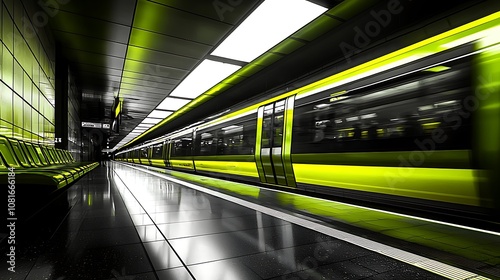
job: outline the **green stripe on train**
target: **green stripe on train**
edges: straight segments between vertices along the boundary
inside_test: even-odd
[[[164,160],[162,159],[152,159],[150,160],[152,165],[156,167],[166,167],[165,164]]]
[[[193,170],[194,166],[193,165],[193,161],[191,160],[171,159],[170,162],[172,167],[186,169]]]
[[[248,162],[254,162],[255,159],[253,154],[249,154],[251,155],[222,155],[202,156],[193,156],[193,159],[197,161],[199,160],[204,161],[227,161]]]
[[[308,164],[299,164],[295,163],[293,166],[297,182],[307,184],[341,188],[362,191],[430,200],[477,206],[482,206],[476,185],[480,178],[475,176],[476,170],[466,169],[445,169],[402,167],[358,166],[336,165]]]
[[[259,176],[255,162],[246,162],[224,161],[207,161],[195,160],[196,170],[201,171],[215,172],[227,174],[237,175],[258,178]]]

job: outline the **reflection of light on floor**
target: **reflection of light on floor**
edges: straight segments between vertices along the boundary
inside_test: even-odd
[[[124,181],[118,180],[124,188],[129,187],[129,196],[135,196],[134,202],[130,201],[129,203],[137,203],[143,205],[144,209],[148,214],[137,215],[132,217],[134,223],[142,240],[164,240],[164,236],[169,236],[168,229],[173,228],[182,228],[189,232],[195,227],[195,223],[161,223],[159,216],[155,213],[157,204],[164,205],[167,200],[164,195],[166,194],[171,202],[176,200],[179,205],[179,215],[194,213],[190,211],[206,210],[213,213],[210,200],[204,192],[180,186],[162,179],[160,183],[150,187],[137,188],[134,186],[146,186],[138,179],[136,182],[134,178],[143,178],[138,170],[137,174],[124,170],[117,169],[116,174]],[[257,228],[252,227],[248,230],[257,230],[258,237],[238,227],[223,217],[220,222],[225,228],[224,232],[234,232],[240,241],[251,244],[258,244],[259,252],[268,254],[287,267],[288,271],[297,271],[299,266],[304,266],[304,263],[295,263],[296,255],[293,231],[290,224],[286,223],[275,227],[264,228],[262,212],[255,211]],[[176,242],[174,248],[181,253],[181,257],[187,264],[191,261],[189,256],[195,256],[203,252],[216,252],[220,250],[215,243]],[[214,269],[213,273],[218,273],[216,279],[237,279],[240,275],[237,268],[226,267],[219,272]],[[275,248],[266,243],[266,234],[269,238],[274,234],[278,234],[282,249]],[[141,200],[151,196],[156,197],[154,201]],[[164,252],[155,253],[154,257],[163,257]],[[163,186],[169,186],[172,192],[165,192]],[[136,226],[149,224],[152,226]],[[221,212],[226,209],[216,209]],[[140,196],[134,192],[141,192]],[[162,234],[162,238],[157,237]],[[153,182],[151,179],[146,181]],[[126,187],[123,182],[127,183]]]
[[[172,262],[179,260],[184,266],[187,271],[190,271],[184,264],[182,260],[171,246],[154,221],[154,212],[151,217],[144,207],[155,210],[157,201],[162,201],[162,196],[155,197],[154,192],[154,181],[147,180],[149,184],[144,185],[137,171],[133,173],[123,171],[115,168],[115,174],[118,176],[113,176],[113,180],[131,217],[139,236],[143,243],[153,240],[159,242],[163,242],[159,246],[152,248],[151,247],[160,243],[148,243],[148,248],[147,253],[151,258],[160,262],[160,266],[170,267]],[[126,186],[124,182],[128,182]]]
[[[282,240],[283,244],[283,248],[288,248],[290,249],[285,256],[279,256],[277,257],[282,257],[282,260],[284,260],[286,265],[291,268],[290,271],[296,271],[297,269],[296,257],[295,242],[293,234],[293,230],[292,230],[287,226],[282,226],[281,229]]]
[[[256,216],[258,231],[258,243],[260,253],[265,251],[265,235],[263,225],[262,217],[262,213],[257,211],[255,212]]]
[[[420,268],[424,269],[436,274],[453,279],[471,279],[475,277],[481,277],[480,275],[437,261],[390,246],[385,245],[368,239],[345,232],[296,216],[289,214],[254,203],[235,197],[228,195],[187,182],[162,174],[135,166],[129,166],[129,167],[142,172],[151,174],[158,177],[180,184],[187,187],[237,204],[263,213],[304,227],[344,241],[395,259]]]

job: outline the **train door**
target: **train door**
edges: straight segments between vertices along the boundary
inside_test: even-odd
[[[290,155],[291,149],[291,141],[293,116],[294,96],[285,100],[281,100],[258,108],[257,135],[255,157],[259,174],[260,181],[264,183],[274,184],[291,187],[296,187],[296,184],[293,172]]]
[[[168,168],[172,167],[171,166],[170,161],[171,141],[170,140],[166,140],[163,145],[164,145],[163,150],[163,154],[164,152],[163,158],[165,162],[165,166]]]
[[[152,162],[153,149],[153,145],[152,145],[148,147],[147,148],[147,159],[148,165],[152,166],[153,165]]]

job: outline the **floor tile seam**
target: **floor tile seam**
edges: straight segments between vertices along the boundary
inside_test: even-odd
[[[175,212],[182,213],[186,213],[197,212],[201,211],[198,209],[194,209],[196,210],[186,210],[176,211],[178,210],[170,211],[161,211],[153,212],[149,210],[148,209],[148,213],[151,213],[151,215],[162,214],[177,213]],[[244,215],[233,216],[225,217],[221,217],[221,219],[228,218],[238,217],[242,217],[251,215],[253,214],[242,214]]]
[[[307,220],[285,213],[280,212],[271,208],[253,203],[224,193],[217,192],[194,183],[186,182],[168,175],[152,171],[147,169],[134,166],[130,166],[126,165],[127,167],[141,171],[158,177],[178,183],[187,187],[225,199],[232,202],[255,210],[260,209],[268,209],[260,211],[267,214],[308,228],[334,237],[337,235],[343,238],[336,237],[357,246],[365,248],[378,253],[409,264],[419,268],[419,262],[415,262],[414,259],[425,260],[424,263],[436,262],[440,263],[448,272],[450,266],[464,275],[460,277],[455,277],[449,273],[442,275],[444,273],[434,267],[428,267],[427,271],[453,279],[467,279],[471,277],[481,276],[475,273],[437,261],[409,252],[390,246],[345,232],[323,225],[319,225]],[[363,246],[356,243],[363,243]]]
[[[239,258],[243,258],[255,255],[258,255],[266,252],[259,252],[257,253],[252,253],[236,256],[226,258],[218,259],[214,260],[204,261],[199,262],[190,264],[187,266],[193,266],[206,264],[216,262],[231,260],[232,261],[236,261],[241,263],[244,264],[244,262],[238,260]]]
[[[146,211],[146,214],[151,221],[153,221],[154,225],[163,237],[165,241],[181,263],[184,268],[193,279],[195,279],[194,275],[192,273],[187,267],[187,265],[177,252],[173,247],[172,245],[166,237],[161,231],[148,213]],[[131,192],[127,185],[121,178],[114,168],[113,169],[114,174],[119,178],[119,179],[126,188],[127,190],[139,204],[143,211],[145,211],[144,207],[139,201],[135,195]],[[150,258],[139,234],[139,233],[135,227],[135,229],[136,233],[140,241],[142,246],[145,251],[149,261],[154,270],[154,267],[151,258]],[[119,191],[119,189],[117,189],[120,194],[121,197],[122,195]],[[128,212],[128,208],[125,203],[125,205]],[[159,277],[158,276],[155,271],[155,273],[157,278]],[[116,189],[116,182],[115,184],[114,183]],[[122,201],[124,202],[122,196]]]
[[[152,221],[156,222],[154,223],[159,225],[166,224],[173,224],[187,222],[195,222],[211,220],[211,218],[207,218],[191,220],[183,221],[175,221],[170,223],[168,222],[158,222],[154,221],[155,220],[151,218]],[[245,216],[240,216],[243,217]]]
[[[72,229],[66,230],[64,231],[71,232],[75,232],[75,233],[79,232],[82,225],[83,220],[82,218],[74,219],[69,218],[70,215],[72,210],[73,210],[73,206],[68,212],[68,216],[62,221],[62,223],[67,222],[69,223],[70,220],[74,220],[72,221],[78,220],[78,226],[77,224],[76,229]],[[59,231],[55,231],[53,235],[56,235],[58,232]],[[63,231],[62,229],[61,232]],[[59,230],[59,227],[58,228]]]
[[[151,213],[154,214],[160,214],[164,213],[165,214],[178,212],[181,213],[193,213],[200,212],[204,213],[208,211],[203,211],[206,209],[196,209],[194,210],[189,210],[173,211],[155,212]],[[251,215],[253,214],[242,214],[240,215],[232,216],[220,217],[223,218],[228,218],[239,217]]]
[[[125,226],[111,227],[107,227],[91,229],[79,229],[80,232],[98,231],[99,231],[103,230],[101,231],[112,229],[121,229],[125,228],[134,227],[134,225],[130,226]]]
[[[177,237],[171,238],[173,237],[167,237],[165,233],[164,235],[170,240],[177,240],[181,239],[198,237],[205,236],[213,236],[221,234],[225,234],[235,232],[251,230],[256,230],[262,228],[279,227],[283,227],[288,225],[276,225],[278,226],[259,227],[246,229],[242,230],[237,230],[229,231],[217,232],[204,234],[200,234],[189,236]],[[162,230],[160,229],[159,229],[160,231]],[[293,246],[292,246],[290,247],[295,247]]]
[[[205,219],[201,220],[185,221],[180,222],[164,223],[156,223],[159,225],[172,225],[186,223],[197,222],[213,220],[218,220],[229,219],[227,218],[219,218],[217,219]],[[256,228],[260,228],[277,226],[290,225],[290,223],[286,223],[288,224],[277,225],[273,225],[258,227],[254,227]],[[254,214],[251,214],[242,216],[234,217],[230,217],[231,219],[236,218],[243,218],[247,216],[255,216]],[[248,229],[252,229],[254,228],[250,228]]]
[[[135,242],[128,242],[116,244],[107,244],[103,246],[89,246],[91,247],[85,246],[81,246],[78,248],[84,248],[88,250],[103,250],[112,248],[129,246],[134,245],[142,245],[143,242],[142,242],[139,237],[139,241]],[[70,246],[71,248],[71,245]]]
[[[227,230],[214,232],[204,233],[186,236],[180,237],[169,237],[170,240],[173,240],[183,238],[187,238],[205,236],[212,236],[220,234],[224,234],[242,231],[256,230],[261,229],[267,228],[271,228],[274,226],[270,226],[268,227],[257,227],[249,228],[234,230]],[[276,227],[281,227],[279,226],[275,226]]]
[[[193,266],[197,266],[202,265],[219,262],[222,261],[235,261],[241,264],[251,271],[256,275],[259,277],[261,276],[254,270],[245,263],[239,260],[238,259],[238,258],[242,258],[254,255],[260,254],[261,253],[257,253],[255,254],[249,254],[238,256],[221,259],[208,261],[204,261],[196,263],[191,264],[187,265],[191,267]],[[263,279],[265,278],[260,277]]]
[[[186,268],[181,265],[177,265],[179,266],[173,266],[168,268],[158,269],[157,269],[153,267],[153,269],[156,273],[161,271],[175,269],[183,268],[181,269],[186,270]]]
[[[158,273],[161,273],[162,271],[166,271],[178,269],[182,268],[185,271],[187,271],[186,268],[185,268],[181,266],[177,267],[173,267],[171,268],[159,269],[155,270],[156,275],[158,275]],[[191,279],[188,280],[195,280],[197,279],[193,277],[195,276],[191,276]],[[161,279],[158,276],[157,277],[157,279]]]

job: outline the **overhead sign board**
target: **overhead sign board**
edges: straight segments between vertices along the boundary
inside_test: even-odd
[[[82,127],[97,128],[101,128],[102,126],[102,124],[100,123],[84,122],[81,123]]]
[[[95,128],[110,129],[110,124],[106,123],[100,123],[86,122],[82,122],[81,125],[82,127],[89,128]]]

